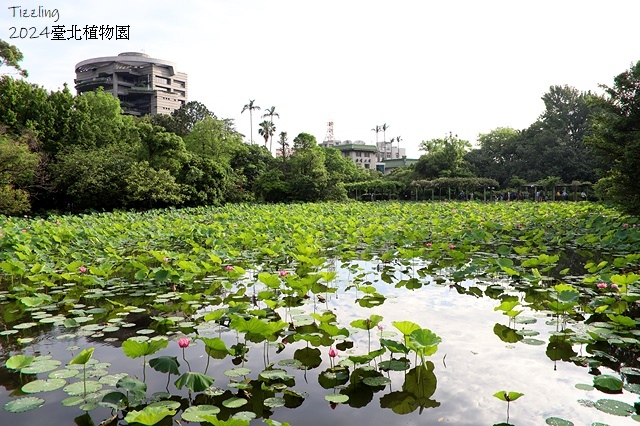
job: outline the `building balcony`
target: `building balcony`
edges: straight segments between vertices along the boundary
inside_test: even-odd
[[[83,91],[90,91],[95,89],[101,87],[111,86],[112,82],[112,77],[97,77],[95,78],[77,81],[75,85],[76,90]]]
[[[156,90],[150,87],[142,86],[134,86],[127,89],[131,93],[147,93],[151,94],[152,93]]]

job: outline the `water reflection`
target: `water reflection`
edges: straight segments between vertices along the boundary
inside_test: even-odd
[[[61,312],[91,315],[91,320],[69,329],[62,324],[44,324],[23,330],[17,335],[2,336],[2,366],[11,353],[49,353],[67,362],[74,354],[66,348],[97,346],[96,358],[113,363],[110,373],[123,371],[139,377],[142,362],[123,357],[121,342],[143,330],[153,330],[156,334],[189,333],[205,337],[220,336],[235,355],[221,359],[210,359],[202,342],[194,342],[192,368],[203,372],[207,365],[222,393],[211,395],[198,393],[192,401],[186,392],[175,392],[183,407],[200,404],[220,406],[220,420],[248,410],[259,419],[271,418],[294,425],[411,424],[436,424],[440,422],[472,426],[498,423],[504,419],[504,404],[491,396],[500,389],[513,389],[526,395],[511,406],[510,423],[522,426],[542,424],[547,417],[558,416],[578,424],[596,422],[623,424],[631,419],[619,419],[579,404],[578,400],[603,398],[601,392],[575,389],[575,383],[592,383],[593,374],[604,374],[619,370],[621,366],[638,366],[637,349],[601,341],[584,346],[563,325],[563,319],[549,312],[544,285],[519,291],[492,277],[457,281],[441,271],[432,277],[433,267],[418,260],[396,263],[356,260],[335,264],[336,280],[324,288],[318,286],[309,299],[296,294],[287,295],[275,311],[281,319],[292,323],[280,339],[266,344],[277,349],[268,362],[263,337],[247,335],[245,343],[238,342],[236,334],[225,327],[206,329],[191,325],[178,326],[180,321],[193,322],[201,314],[214,311],[220,304],[235,305],[246,303],[270,313],[256,295],[265,288],[240,293],[218,289],[208,292],[206,282],[184,298],[177,293],[158,302],[155,287],[138,286],[136,296],[109,296],[110,302],[98,299],[62,306]],[[382,333],[370,333],[349,327],[350,322],[376,314],[381,316],[384,330],[393,332],[392,322],[410,320],[437,333],[443,339],[438,350],[425,364],[416,366],[416,359],[393,358],[407,370],[380,373],[374,364],[330,369],[327,348],[345,341],[342,336],[335,338],[315,321],[300,324],[302,317],[327,311],[337,314],[338,327],[348,327],[350,334],[337,359],[345,362],[350,355],[361,355],[372,337],[371,348],[378,349]],[[286,393],[255,377],[270,363],[284,360],[298,360],[304,369],[284,367],[294,378]],[[108,308],[114,303],[149,307],[149,311],[120,315],[121,322],[131,325],[98,335],[78,333],[84,324],[106,324],[119,317]],[[62,424],[86,425],[110,417],[106,410],[80,416],[72,410],[56,405],[48,413]],[[24,377],[1,367],[0,382],[5,390],[0,393],[0,405],[15,397],[14,391],[35,376]],[[518,299],[524,312],[518,316],[535,321],[515,321],[493,309],[508,298]],[[17,324],[33,312],[9,302],[3,305],[7,327]],[[235,365],[246,365],[252,372],[246,379],[230,380],[223,372]],[[149,389],[165,389],[166,375],[147,371]],[[0,416],[13,424],[37,421],[37,414],[16,415],[4,412]],[[332,406],[323,398],[330,392],[349,396],[348,402]],[[222,404],[231,398],[245,398],[248,404],[233,409]],[[390,385],[365,384],[365,380],[385,376],[392,380]],[[285,405],[273,408],[264,404],[266,400],[281,395]],[[616,398],[633,403],[638,397],[625,391]],[[580,316],[569,318],[569,330],[580,328]],[[176,345],[165,350],[162,355],[182,356]],[[17,338],[35,338],[34,342],[25,348]],[[77,332],[72,339],[57,339],[71,332]],[[54,392],[53,402],[66,396]],[[170,418],[159,424],[171,424]]]

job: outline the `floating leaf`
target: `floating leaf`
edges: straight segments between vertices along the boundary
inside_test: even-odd
[[[59,378],[53,378],[55,379],[36,380],[28,383],[23,386],[21,390],[26,393],[32,393],[52,391],[60,388],[66,385],[66,380]]]
[[[581,390],[590,391],[595,389],[594,386],[587,384],[576,384],[575,386],[576,388]]]
[[[595,402],[595,408],[606,413],[619,416],[628,416],[635,413],[634,407],[626,403],[620,401],[609,399],[601,399]]]
[[[42,360],[40,361],[36,360],[28,366],[21,369],[21,372],[25,374],[35,374],[47,372],[57,369],[61,365],[61,361],[55,360]]]
[[[225,375],[229,377],[242,377],[247,376],[251,374],[251,370],[247,368],[241,367],[231,369],[223,371]]]
[[[551,417],[546,419],[546,423],[551,426],[574,426],[574,423],[557,417]]]
[[[103,386],[102,384],[97,381],[86,380],[88,381],[79,381],[71,384],[63,388],[64,391],[71,396],[77,396],[95,392],[99,391]]]
[[[379,376],[375,377],[368,377],[364,378],[363,383],[369,386],[377,387],[378,386],[385,386],[391,383],[391,381],[389,378],[382,376]]]
[[[344,394],[330,394],[325,396],[325,400],[326,400],[333,403],[344,403],[348,401],[349,400],[349,396]]]
[[[231,398],[226,400],[222,402],[222,405],[227,408],[233,409],[234,408],[238,408],[245,405],[248,401],[246,399],[237,397],[233,397]]]
[[[175,410],[162,406],[148,406],[140,411],[133,410],[128,412],[124,420],[128,423],[139,423],[148,426],[154,425],[167,416],[172,416],[176,414]]]
[[[79,371],[78,370],[66,369],[62,369],[60,370],[53,371],[47,376],[52,379],[58,378],[56,379],[66,379],[74,377],[78,375]]]
[[[189,422],[205,422],[206,420],[201,416],[213,416],[217,415],[221,411],[218,407],[211,405],[200,405],[188,407],[181,415],[182,419]]]
[[[45,399],[34,397],[23,397],[10,401],[4,405],[4,410],[14,413],[24,412],[32,410],[41,406],[45,403]]]
[[[278,397],[272,397],[264,400],[263,404],[268,407],[273,408],[281,407],[285,405],[286,402],[284,398]]]

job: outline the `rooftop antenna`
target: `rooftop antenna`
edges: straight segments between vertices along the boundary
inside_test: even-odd
[[[324,142],[327,142],[334,141],[334,137],[333,124],[335,124],[331,121],[330,120],[327,124],[327,130],[326,135],[324,139]]]

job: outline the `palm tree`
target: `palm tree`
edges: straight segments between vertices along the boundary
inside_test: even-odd
[[[383,133],[383,143],[386,143],[386,130],[391,126],[388,126],[385,122],[380,128]]]
[[[282,153],[283,163],[286,159],[286,150],[289,145],[287,141],[288,137],[287,132],[282,131],[284,132],[280,132],[279,137],[280,137],[279,142],[281,146],[281,151]]]
[[[265,140],[265,148],[266,146],[268,141],[271,136],[273,136],[275,129],[273,122],[266,120],[265,120],[259,124],[259,131],[258,129],[259,134],[263,136]]]
[[[248,104],[245,104],[241,112],[242,114],[245,110],[249,110],[250,116],[250,122],[251,140],[251,144],[253,144],[252,123],[252,111],[255,110],[260,110],[260,106],[254,105],[255,100],[250,100]]]
[[[397,136],[395,139],[395,140],[398,144],[398,150],[396,156],[396,158],[399,158],[400,156],[400,143],[402,139],[401,136]]]
[[[263,118],[270,117],[270,120],[273,124],[273,117],[276,116],[279,118],[279,114],[275,112],[275,106],[273,106],[269,109],[265,110],[265,114],[262,116]],[[270,141],[269,148],[270,153],[272,150],[272,136]]]
[[[376,125],[375,127],[370,130],[374,131],[376,134],[376,148],[378,144],[378,135],[381,130],[381,126]]]

